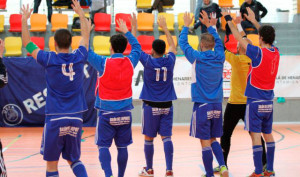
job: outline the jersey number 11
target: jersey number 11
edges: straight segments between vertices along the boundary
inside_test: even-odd
[[[160,81],[160,70],[162,69],[163,71],[163,81],[166,82],[167,78],[167,68],[166,67],[162,67],[161,69],[159,68],[155,68],[156,72],[156,81]]]

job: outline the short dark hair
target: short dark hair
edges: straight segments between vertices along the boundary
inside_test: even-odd
[[[112,48],[115,53],[123,53],[125,50],[127,46],[128,40],[127,42],[127,38],[123,35],[121,34],[118,34],[111,36],[110,40],[111,46]]]
[[[154,40],[152,44],[152,48],[158,55],[162,55],[164,54],[166,49],[166,45],[165,41],[164,41],[160,39],[155,39],[157,40]]]
[[[54,39],[57,44],[58,48],[63,49],[69,49],[70,45],[71,47],[72,39],[72,35],[70,31],[66,29],[59,29],[55,32],[54,37]]]
[[[273,44],[275,40],[275,29],[270,25],[264,25],[260,27],[259,30],[259,36],[262,37],[262,41],[266,43],[267,44],[273,45]]]
[[[201,36],[201,42],[204,46],[206,49],[211,49],[215,47],[215,40],[213,36],[214,35],[212,35],[208,33],[203,33]]]

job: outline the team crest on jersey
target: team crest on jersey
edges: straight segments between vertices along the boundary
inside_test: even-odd
[[[3,120],[6,125],[13,126],[17,125],[21,123],[23,119],[23,113],[20,107],[14,104],[8,104],[3,107],[2,112]]]

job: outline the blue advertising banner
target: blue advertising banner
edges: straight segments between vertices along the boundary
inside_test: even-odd
[[[8,77],[8,85],[0,90],[0,127],[23,126],[43,126],[45,118],[45,108],[47,93],[45,75],[44,69],[31,57],[22,58],[18,57],[14,57],[10,58],[3,58],[3,61],[7,69]],[[89,64],[85,64],[84,69],[85,78],[84,85],[84,89],[89,110],[84,113],[84,126],[95,126],[96,124],[97,110],[94,109],[95,96],[94,93],[97,75],[97,71],[92,68]]]

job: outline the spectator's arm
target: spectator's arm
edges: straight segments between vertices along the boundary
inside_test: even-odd
[[[260,2],[257,2],[258,7],[259,11],[262,11],[261,18],[263,18],[267,15],[268,11]]]
[[[81,28],[81,34],[82,38],[80,42],[80,45],[85,47],[88,51],[89,47],[89,39],[91,27],[91,21],[87,20],[78,0],[72,0],[73,4],[71,5],[73,9],[79,16]]]
[[[221,17],[222,17],[221,9],[220,9],[219,5],[216,5],[217,9],[216,7],[216,17],[217,19]]]
[[[29,4],[26,5],[28,6],[23,5],[21,9],[22,19],[22,42],[24,47],[26,47],[26,50],[31,54],[34,59],[37,59],[37,55],[40,49],[33,43],[31,41],[30,37],[30,33],[29,31],[27,22],[30,17],[33,10],[34,9],[29,9]]]

